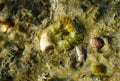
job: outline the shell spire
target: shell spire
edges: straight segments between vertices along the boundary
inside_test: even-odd
[[[75,47],[78,58],[79,59],[77,59],[79,63],[80,61],[80,63],[84,61],[85,59],[85,55],[82,49],[81,49],[77,46]]]

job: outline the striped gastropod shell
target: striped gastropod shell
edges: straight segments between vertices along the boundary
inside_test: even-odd
[[[102,39],[98,37],[94,37],[90,39],[90,44],[92,48],[99,49],[103,47],[104,46],[104,42],[103,39]]]

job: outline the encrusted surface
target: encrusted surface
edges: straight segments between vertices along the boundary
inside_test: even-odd
[[[119,81],[120,79],[120,38],[119,40],[120,34],[120,0],[0,0],[0,81]],[[104,45],[100,49],[96,50],[93,47],[90,43],[90,39],[95,37],[99,37],[104,41]],[[47,43],[53,45],[53,47],[45,48],[50,51],[42,51],[41,49],[42,45],[40,45],[41,40],[43,35],[44,40],[47,40]],[[78,56],[79,52],[84,54],[84,61],[79,62],[78,58],[82,58]],[[79,48],[77,53],[75,47],[77,46]],[[44,34],[47,38],[44,39]],[[98,43],[94,43],[92,44],[96,45]],[[43,42],[42,44],[47,44]]]

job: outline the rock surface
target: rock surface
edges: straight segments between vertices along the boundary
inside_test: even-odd
[[[119,81],[120,79],[120,37],[120,0],[0,0],[0,81]],[[44,52],[41,50],[40,43],[42,36],[46,31],[49,38],[52,43],[52,48],[48,52]],[[104,41],[104,45],[100,47],[97,51],[93,49],[89,43],[90,39],[94,37],[100,37]],[[84,59],[86,59],[82,63],[78,62],[78,56],[75,48],[76,46],[83,49],[84,54],[86,55]]]

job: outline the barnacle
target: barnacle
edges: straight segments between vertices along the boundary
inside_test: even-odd
[[[45,43],[43,45],[41,42],[43,42],[43,39],[46,40],[48,39],[45,37],[43,37],[43,35],[47,35],[48,38],[50,38],[50,41],[47,42],[51,43],[51,42],[54,43],[55,47],[54,46],[55,50],[60,51],[67,50],[73,46],[74,45],[81,42],[83,40],[84,34],[83,25],[81,25],[81,22],[76,18],[73,20],[69,20],[71,19],[66,16],[62,16],[64,17],[59,20],[49,25],[42,33],[41,40],[40,40],[40,45],[41,49],[42,49]],[[46,47],[47,49],[47,45],[46,44]],[[46,43],[47,44],[49,43]]]

